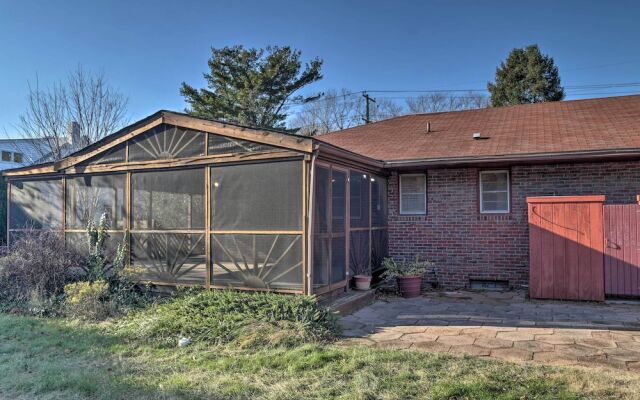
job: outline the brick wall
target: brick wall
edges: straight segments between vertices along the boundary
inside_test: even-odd
[[[394,171],[389,179],[389,250],[392,257],[411,257],[417,253],[436,263],[436,271],[427,275],[427,282],[435,283],[448,288],[469,286],[469,279],[506,280],[513,288],[528,283],[528,253],[527,196],[603,194],[607,196],[606,202],[620,204],[633,203],[640,192],[640,161],[625,162],[564,164],[510,167],[511,185],[511,210],[510,214],[479,214],[478,168],[432,169],[427,171],[427,216],[408,216],[399,214],[398,191],[398,174]]]

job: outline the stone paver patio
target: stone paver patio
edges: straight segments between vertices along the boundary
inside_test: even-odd
[[[552,365],[604,366],[640,372],[640,304],[609,303],[603,304],[549,301],[526,301],[524,293],[517,292],[431,292],[417,299],[392,298],[381,300],[342,319],[344,338],[341,345],[363,345],[431,352],[445,352],[518,361],[537,362]]]

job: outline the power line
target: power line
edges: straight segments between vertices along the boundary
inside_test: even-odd
[[[381,89],[356,91],[338,94],[333,96],[321,97],[308,101],[296,101],[286,102],[285,105],[289,107],[302,106],[308,104],[336,99],[356,95],[362,95],[365,93],[440,93],[479,92],[481,93],[488,92],[488,89],[471,88],[469,89],[433,89],[415,90],[393,89]],[[610,83],[596,84],[574,85],[568,85],[564,86],[564,90],[580,90],[603,89],[633,87],[640,87],[640,82],[628,82],[624,83]]]

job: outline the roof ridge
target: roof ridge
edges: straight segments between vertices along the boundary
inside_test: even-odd
[[[414,117],[435,116],[445,114],[449,114],[473,112],[479,112],[493,110],[520,108],[545,105],[554,104],[566,104],[580,102],[604,100],[624,98],[640,96],[640,92],[635,94],[631,94],[615,96],[589,98],[583,99],[576,99],[533,103],[517,104],[504,106],[494,107],[476,108],[460,110],[443,111],[426,113],[420,113],[406,114],[388,118],[366,124],[369,126],[410,117]],[[363,125],[356,126],[329,132],[317,136],[321,136],[335,134],[357,128],[361,128]]]

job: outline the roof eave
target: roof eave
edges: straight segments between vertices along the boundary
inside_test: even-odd
[[[320,140],[316,140],[317,147],[319,150],[319,157],[329,160],[363,167],[376,171],[382,171],[384,167],[384,161],[378,160],[359,154]]]

